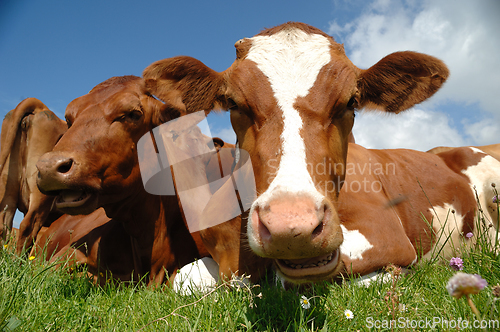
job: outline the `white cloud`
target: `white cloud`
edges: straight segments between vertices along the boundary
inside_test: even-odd
[[[472,138],[475,145],[486,145],[500,142],[500,116],[495,118],[486,118],[478,122],[473,123],[469,123],[466,121],[464,121],[465,133]]]
[[[362,68],[370,67],[386,55],[395,51],[412,50],[433,55],[443,60],[448,66],[451,72],[450,77],[444,86],[425,106],[431,110],[420,111],[420,119],[410,113],[397,120],[407,124],[406,131],[410,133],[417,133],[422,122],[427,123],[426,131],[433,133],[430,137],[440,139],[433,144],[438,145],[448,141],[451,133],[456,133],[457,137],[455,141],[473,145],[499,143],[500,111],[497,99],[497,91],[500,87],[500,28],[500,1],[496,0],[469,1],[465,0],[426,0],[422,2],[410,0],[374,0],[357,18],[341,26],[335,21],[331,22],[329,32],[337,39],[345,44],[347,54],[354,64]],[[450,101],[463,105],[477,104],[482,111],[484,118],[475,121],[468,119],[455,119],[455,123],[445,119],[436,109]],[[412,139],[403,133],[396,131],[399,136],[394,136],[391,141],[401,138],[407,139],[396,144],[407,147]],[[391,133],[394,129],[381,120],[374,120],[381,125],[380,132]],[[361,121],[357,126],[367,126],[365,131],[358,127],[358,132],[369,132],[370,123]],[[455,129],[455,124],[463,124],[463,130]],[[411,118],[414,124],[405,123],[405,117]],[[435,118],[425,120],[424,115]],[[371,141],[384,140],[371,137]]]
[[[415,108],[396,115],[377,112],[361,112],[357,114],[353,131],[356,143],[368,148],[406,148],[425,151],[437,146],[461,146],[466,144],[458,131],[451,126],[449,117],[443,113],[423,110],[418,108]]]
[[[235,144],[236,140],[236,136],[232,128],[230,120],[230,112],[212,112],[208,115],[207,120],[209,124],[212,137],[217,137],[221,138],[225,142]]]

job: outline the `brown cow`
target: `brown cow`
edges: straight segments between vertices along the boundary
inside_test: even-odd
[[[39,100],[35,98],[29,98],[24,100],[13,110],[8,113],[2,123],[0,165],[1,181],[0,185],[1,195],[0,208],[3,212],[0,217],[0,236],[5,229],[12,229],[12,222],[16,208],[23,213],[24,217],[20,225],[17,240],[17,254],[21,253],[25,247],[30,248],[38,232],[43,225],[47,226],[62,214],[52,208],[54,198],[42,194],[38,189],[36,183],[37,172],[36,163],[41,155],[51,150],[67,128],[66,122],[61,120]]]
[[[102,207],[111,221],[123,229],[130,238],[133,255],[123,254],[129,257],[134,257],[134,269],[137,276],[141,277],[148,273],[149,283],[156,284],[173,279],[178,268],[198,258],[208,255],[202,243],[198,233],[191,234],[183,221],[182,213],[176,196],[156,196],[145,191],[140,172],[137,146],[139,139],[156,127],[172,119],[185,111],[184,106],[174,93],[162,103],[149,93],[142,79],[134,76],[112,78],[98,85],[87,94],[72,101],[65,110],[69,129],[51,152],[46,154],[36,163],[39,170],[38,186],[44,193],[57,196],[55,206],[65,213],[74,215],[92,213],[97,207]],[[120,280],[130,280],[130,276],[120,276]],[[103,218],[103,216],[94,211],[94,216]],[[111,270],[112,275],[121,274]],[[114,255],[122,255],[118,250]]]
[[[430,56],[413,52],[398,52],[389,55],[367,70],[358,69],[346,56],[343,47],[322,31],[300,23],[289,23],[267,30],[252,38],[242,39],[236,43],[237,60],[223,73],[215,72],[197,60],[189,57],[177,57],[156,62],[145,69],[143,75],[154,94],[162,100],[173,88],[180,92],[188,112],[204,109],[227,108],[231,109],[231,121],[241,148],[249,153],[252,162],[258,196],[254,201],[249,212],[247,231],[249,246],[259,256],[273,259],[284,278],[293,282],[312,281],[331,278],[343,270],[339,249],[344,240],[338,205],[339,194],[346,177],[345,171],[349,136],[354,120],[354,109],[363,107],[398,113],[428,98],[439,89],[448,76],[448,70],[442,61]],[[331,172],[322,172],[313,167],[324,163]],[[321,185],[329,182],[334,190],[326,191]]]
[[[48,228],[44,229],[43,235],[38,238],[36,244],[36,250],[33,254],[43,254],[52,261],[59,261],[70,267],[75,264],[85,264],[90,274],[94,276],[95,280],[102,284],[111,279],[118,280],[130,280],[131,275],[136,282],[142,276],[136,273],[138,261],[134,254],[131,238],[125,231],[122,224],[115,219],[108,218],[102,208],[87,215],[65,215],[57,220]],[[213,144],[219,154],[210,154],[209,163],[205,161],[207,176],[213,180],[221,179],[221,168],[229,169],[232,165],[231,153],[235,146],[227,143],[218,138],[213,138]],[[177,143],[187,135],[197,138],[204,144],[211,139],[204,135],[200,135],[194,128],[183,133],[177,133]],[[224,147],[224,153],[220,156],[222,147]],[[222,168],[221,162],[225,163]]]

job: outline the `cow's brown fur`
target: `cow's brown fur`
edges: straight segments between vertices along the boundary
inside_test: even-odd
[[[1,192],[0,215],[0,238],[3,232],[11,228],[16,208],[23,213],[24,217],[19,226],[16,251],[19,255],[25,249],[29,249],[33,243],[41,226],[47,226],[62,214],[52,209],[53,198],[42,194],[36,186],[36,179],[37,173],[35,165],[39,157],[52,149],[67,127],[65,122],[61,120],[39,100],[35,98],[26,98],[16,108],[7,114],[2,124],[1,140],[0,167],[1,179],[0,188]]]
[[[124,229],[119,234],[127,234],[130,240],[122,239],[132,245],[124,244],[127,252],[122,253],[118,247],[112,254],[130,263],[132,258],[135,272],[138,278],[148,274],[148,283],[155,284],[170,280],[174,277],[178,269],[196,258],[208,255],[197,233],[190,234],[183,220],[182,213],[176,196],[157,196],[149,194],[144,189],[140,173],[136,145],[139,139],[154,128],[184,112],[184,106],[174,94],[163,103],[154,98],[148,91],[141,78],[130,76],[113,78],[97,86],[86,95],[76,99],[69,104],[66,111],[66,117],[70,127],[51,153],[44,155],[37,165],[40,172],[39,186],[45,193],[59,195],[68,190],[77,190],[91,195],[84,205],[74,208],[62,208],[61,211],[71,214],[93,213],[87,217],[99,219],[88,223],[88,227],[78,234],[83,238],[104,216],[99,212],[92,212],[98,207],[102,207],[114,226],[112,234],[116,228]],[[132,275],[126,276],[115,271],[116,262],[109,260],[101,263],[110,268],[109,272],[123,280],[131,279]],[[101,248],[105,244],[105,240],[111,235],[104,233],[99,235]],[[95,265],[94,270],[100,270]]]

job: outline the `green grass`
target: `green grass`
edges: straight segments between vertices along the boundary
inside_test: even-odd
[[[324,283],[305,289],[283,290],[270,281],[237,290],[224,285],[205,295],[180,296],[167,287],[153,289],[140,285],[133,286],[110,284],[103,287],[97,286],[82,271],[70,273],[38,259],[31,260],[15,256],[12,246],[0,248],[0,331],[204,331],[389,331],[393,330],[408,331],[429,330],[433,322],[440,321],[433,326],[436,331],[456,331],[453,325],[466,320],[471,326],[476,318],[464,298],[456,299],[448,294],[445,287],[448,281],[455,273],[446,262],[423,263],[411,269],[408,274],[397,275],[395,269],[391,270],[392,282],[375,282],[368,287],[352,285]],[[500,320],[500,302],[493,294],[493,286],[500,284],[500,258],[486,242],[475,248],[462,250],[461,255],[464,262],[464,272],[478,274],[488,281],[488,286],[472,299],[485,320]],[[310,299],[310,309],[303,309],[298,301],[302,295]],[[347,319],[344,312],[347,308],[354,313],[353,319]],[[393,329],[389,326],[391,319],[397,325]],[[477,330],[470,326],[467,330]]]

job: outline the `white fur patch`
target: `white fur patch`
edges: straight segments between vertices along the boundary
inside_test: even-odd
[[[344,225],[340,225],[342,229],[344,240],[340,247],[341,253],[348,256],[349,258],[354,259],[363,260],[362,254],[369,249],[373,248],[373,245],[368,241],[364,235],[359,232],[359,230],[348,230]]]
[[[457,249],[462,241],[461,234],[463,227],[463,216],[457,213],[452,204],[445,203],[443,207],[439,206],[435,206],[429,209],[433,216],[433,220],[428,220],[428,222],[433,224],[437,242],[436,242],[431,250],[424,255],[423,259],[428,259],[438,254],[438,253],[445,258],[450,258],[454,256],[456,247]]]
[[[375,282],[376,283],[387,283],[393,280],[391,274],[387,273],[375,272],[373,272],[355,279],[353,279],[349,281],[349,285],[357,286],[361,286],[368,287]]]
[[[293,105],[298,97],[305,97],[313,86],[321,69],[331,61],[330,50],[330,41],[322,35],[316,34],[308,34],[299,29],[281,31],[271,36],[258,36],[251,38],[252,46],[246,58],[254,61],[258,67],[268,78],[278,105],[282,111],[284,124],[281,139],[282,145],[281,149],[282,155],[276,176],[265,193],[260,196],[257,202],[268,202],[274,195],[278,195],[283,192],[296,193],[306,193],[314,199],[318,209],[324,197],[316,189],[312,179],[307,169],[305,146],[304,141],[300,134],[303,123],[300,115]]]
[[[219,265],[211,258],[205,257],[183,266],[175,277],[173,284],[173,290],[182,295],[190,295],[197,292],[206,293],[213,289],[216,285],[218,281]]]
[[[489,222],[497,222],[498,214],[496,203],[493,203],[492,199],[496,194],[492,186],[492,182],[500,189],[500,162],[489,155],[485,155],[477,165],[471,166],[461,172],[469,178],[471,188],[474,193],[479,198],[479,202],[484,213]],[[476,153],[485,153],[477,148],[472,147],[470,148]]]

